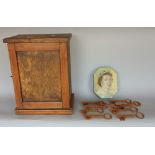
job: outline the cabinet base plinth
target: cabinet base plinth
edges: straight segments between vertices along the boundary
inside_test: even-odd
[[[23,109],[18,110],[20,109],[16,109],[16,114],[19,115],[71,115],[73,113],[72,110],[73,109],[69,109],[63,110],[65,109],[55,110],[31,110],[27,109],[29,110],[25,109],[27,110]]]

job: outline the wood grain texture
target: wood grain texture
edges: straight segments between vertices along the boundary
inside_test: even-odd
[[[23,105],[24,108],[27,109],[51,109],[49,108],[61,109],[62,107],[62,102],[36,102],[38,103],[34,102],[24,102]]]
[[[70,106],[70,99],[71,95],[70,93],[69,78],[69,74],[68,59],[68,53],[67,44],[65,43],[60,43],[60,51],[61,67],[61,77],[62,81],[61,79],[62,90],[63,106],[63,108],[69,108]]]
[[[49,109],[44,110],[46,109],[34,110],[30,110],[26,109],[20,110],[22,109],[17,109],[16,112],[17,115],[71,115],[72,113],[72,109],[64,109],[58,110],[54,109],[48,110]]]
[[[55,50],[59,50],[59,43],[16,43],[15,46],[15,50],[18,51],[33,51],[31,52],[36,51],[48,51]]]
[[[72,88],[71,77],[71,62],[70,49],[70,41],[69,39],[67,43],[68,57],[68,62],[67,60],[68,64],[68,69],[69,83],[69,93],[71,96],[72,92]]]
[[[26,102],[40,102],[61,101],[61,89],[60,64],[59,51],[38,51],[34,52],[17,52],[17,56],[19,71],[21,87],[23,101]]]
[[[33,42],[38,43],[36,42],[40,43],[43,42],[41,43],[50,42],[64,42],[68,41],[71,38],[72,34],[70,33],[66,33],[68,34],[29,34],[19,35],[11,37],[6,38],[4,39],[3,40],[4,43],[28,43],[32,42],[35,43]]]
[[[63,109],[38,109],[32,110],[34,109],[20,109],[16,108],[16,114],[19,115],[69,115],[73,114],[73,109],[74,97],[74,93],[73,95],[72,93],[70,102],[69,105],[70,103],[70,108],[66,109],[61,108]]]
[[[21,108],[23,107],[22,103],[22,99],[20,87],[20,82],[18,68],[16,54],[15,47],[13,43],[9,43],[8,46],[10,61],[12,76],[14,85],[14,89],[16,100],[16,107]]]

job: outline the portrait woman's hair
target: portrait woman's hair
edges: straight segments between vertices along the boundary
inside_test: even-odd
[[[108,72],[106,72],[102,74],[98,79],[98,84],[101,88],[102,86],[101,84],[103,76],[107,75],[112,77],[112,73]]]

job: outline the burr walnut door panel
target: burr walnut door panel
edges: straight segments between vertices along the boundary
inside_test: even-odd
[[[21,94],[22,104],[24,108],[57,108],[62,108],[62,92],[61,87],[62,89],[61,82],[61,66],[60,55],[59,44],[38,43],[19,43],[15,45],[16,55],[17,65],[19,77],[20,88]]]
[[[22,93],[22,97],[24,102],[30,102],[34,101],[36,102],[43,101],[47,102],[48,101],[61,101],[61,95],[60,74],[60,68],[59,51],[48,51],[44,52],[40,51],[35,51],[37,52],[17,52],[17,56],[19,72],[21,87]]]

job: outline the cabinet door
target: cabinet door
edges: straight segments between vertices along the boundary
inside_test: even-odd
[[[62,108],[63,106],[63,101],[62,103],[63,98],[62,94],[61,69],[61,55],[59,45],[59,43],[18,43],[14,44],[10,44],[10,56],[13,74],[14,86],[15,88],[17,107],[21,107],[25,109],[37,109]]]

